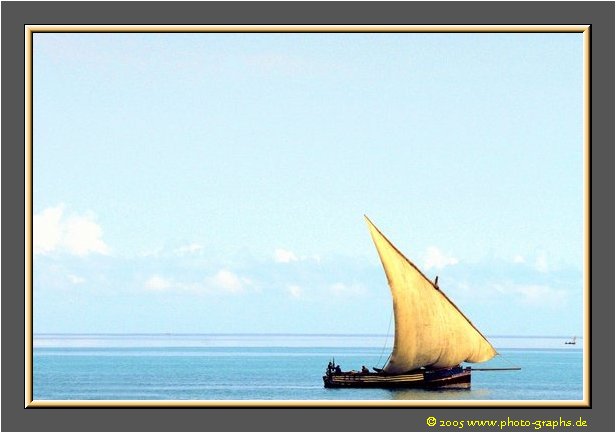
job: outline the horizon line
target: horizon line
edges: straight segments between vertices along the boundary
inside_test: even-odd
[[[362,333],[341,333],[337,334],[323,333],[173,333],[155,332],[121,333],[88,333],[42,332],[40,333],[33,333],[33,336],[268,336],[272,336],[323,337],[392,337],[394,334],[380,334],[376,333],[372,334]],[[583,339],[581,332],[579,335],[521,335],[509,334],[487,335],[490,338],[570,338]]]

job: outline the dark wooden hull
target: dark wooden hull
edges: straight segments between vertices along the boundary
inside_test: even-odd
[[[464,368],[458,367],[447,369],[440,369],[436,370],[422,369],[403,374],[369,373],[342,372],[340,373],[331,372],[323,376],[324,384],[325,388],[424,388],[441,389],[445,388],[452,389],[469,389],[471,385],[471,371],[470,367]]]

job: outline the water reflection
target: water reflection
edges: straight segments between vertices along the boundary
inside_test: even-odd
[[[394,400],[490,400],[490,391],[486,389],[452,389],[436,390],[414,389],[401,389],[399,390],[391,390],[391,398]]]

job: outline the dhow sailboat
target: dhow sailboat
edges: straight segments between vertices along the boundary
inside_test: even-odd
[[[471,388],[471,367],[462,367],[461,362],[480,363],[492,359],[497,353],[494,347],[437,285],[429,279],[387,239],[369,219],[365,217],[372,238],[383,266],[392,295],[395,330],[393,350],[384,368],[373,368],[374,372],[367,371],[343,371],[331,361],[323,378],[325,388]]]

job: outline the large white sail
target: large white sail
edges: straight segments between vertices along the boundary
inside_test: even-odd
[[[373,224],[366,216],[372,238],[375,244],[386,274],[393,298],[395,325],[395,336],[393,352],[383,371],[393,374],[403,373],[422,367],[441,368],[452,367],[464,362],[484,362],[495,356],[497,352],[487,340],[451,301],[406,258]]]

